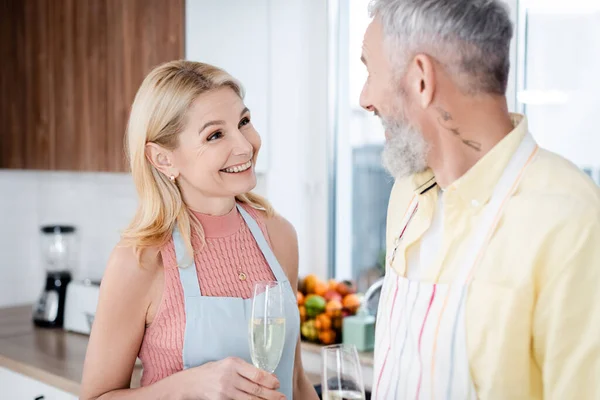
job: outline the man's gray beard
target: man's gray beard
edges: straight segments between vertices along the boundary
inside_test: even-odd
[[[424,139],[422,134],[405,120],[395,120],[382,118],[382,123],[389,137],[385,144],[382,156],[383,167],[397,180],[422,171],[426,170],[427,166],[427,158],[429,147]]]

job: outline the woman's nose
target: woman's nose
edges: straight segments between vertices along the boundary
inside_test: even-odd
[[[253,152],[253,146],[243,134],[238,130],[235,136],[235,140],[233,152],[234,155],[251,155]]]

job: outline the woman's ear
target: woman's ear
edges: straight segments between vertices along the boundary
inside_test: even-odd
[[[173,157],[172,152],[155,143],[147,143],[145,151],[146,158],[150,161],[155,168],[170,179],[173,180],[179,176],[179,172],[177,168],[173,165],[172,159]]]

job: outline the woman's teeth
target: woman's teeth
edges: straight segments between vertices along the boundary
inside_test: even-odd
[[[239,166],[232,167],[230,168],[226,168],[222,170],[223,172],[232,173],[236,173],[243,172],[249,169],[252,165],[252,160],[251,160],[246,163]]]

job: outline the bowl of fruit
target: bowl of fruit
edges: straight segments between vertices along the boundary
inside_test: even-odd
[[[337,281],[332,279],[328,281],[322,280],[312,273],[299,281],[297,296],[297,303],[300,315],[302,339],[306,341],[326,345],[342,342],[342,322],[344,317],[355,315],[361,303],[360,298],[357,294],[355,284],[350,281]]]

